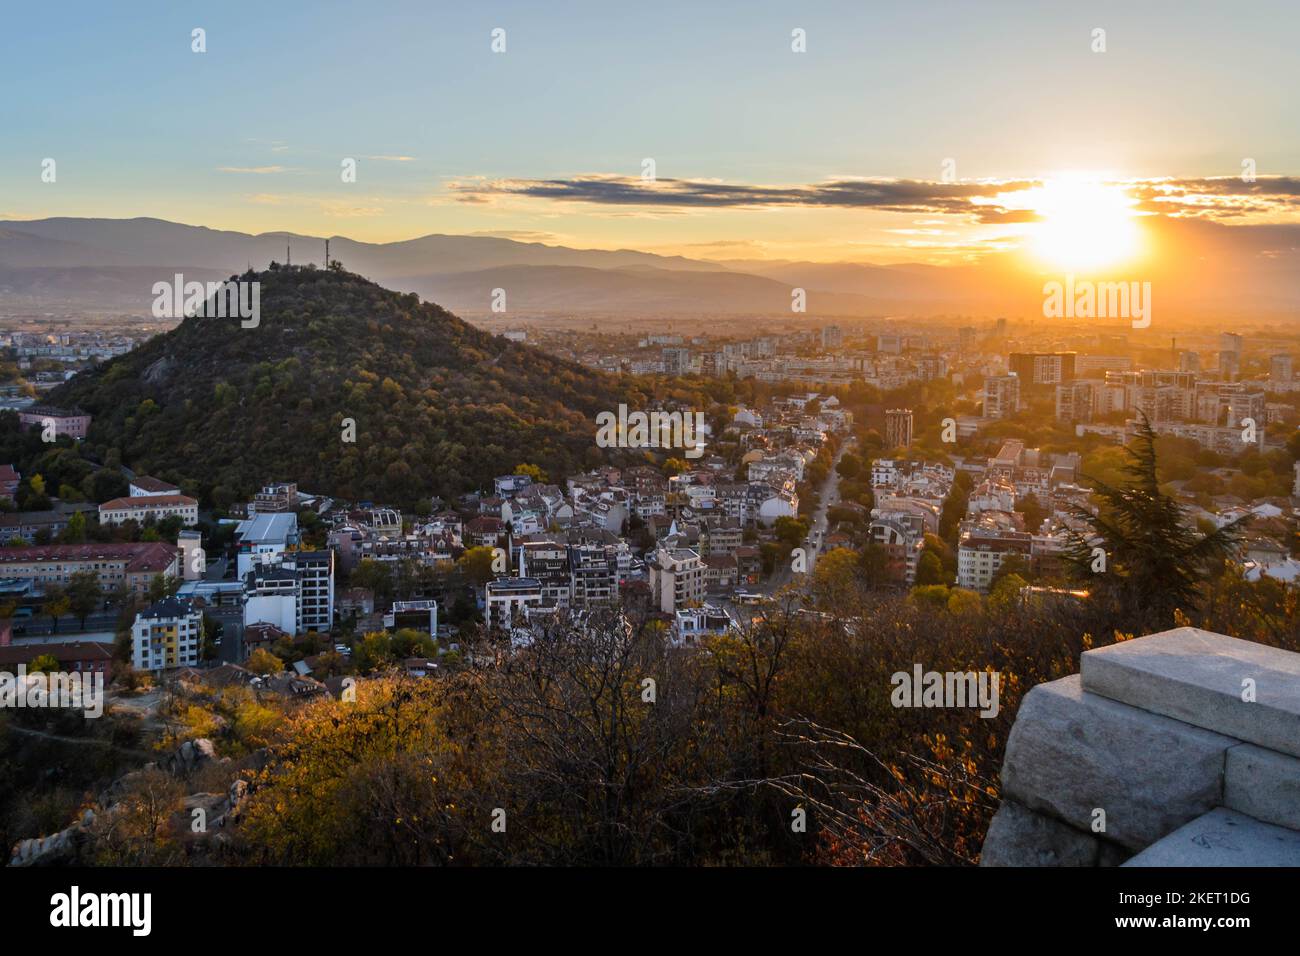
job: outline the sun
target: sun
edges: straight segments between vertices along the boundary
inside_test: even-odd
[[[1089,270],[1121,263],[1134,257],[1139,251],[1141,243],[1133,200],[1121,186],[1084,175],[1066,175],[1048,179],[1043,185],[1023,193],[1022,201],[1042,218],[1028,229],[1029,248],[1039,258],[1055,267],[1075,270]]]

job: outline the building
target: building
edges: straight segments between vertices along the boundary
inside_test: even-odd
[[[299,591],[296,623],[299,633],[314,631],[324,633],[331,629],[334,618],[334,554],[330,549],[289,552],[282,563],[295,572],[299,581]]]
[[[11,464],[0,465],[0,498],[14,499],[21,479],[20,475]]]
[[[542,583],[534,579],[513,577],[498,579],[487,583],[485,589],[486,621],[489,628],[507,630],[526,620],[528,609],[543,607]]]
[[[654,608],[667,614],[674,614],[677,610],[703,602],[706,589],[706,568],[697,551],[685,548],[664,549],[660,547],[648,564],[649,568],[651,600]]]
[[[1004,419],[1013,416],[1019,408],[1020,394],[1020,379],[1015,375],[991,376],[985,379],[984,390],[983,419]]]
[[[910,447],[913,435],[913,413],[911,409],[888,409],[886,413],[886,429],[885,436],[887,449],[904,448]]]
[[[387,630],[411,629],[428,633],[436,636],[438,627],[438,606],[436,600],[428,599],[424,600],[398,601],[393,603],[389,612],[384,615],[384,625]]]
[[[146,596],[153,579],[160,576],[180,577],[180,559],[177,547],[161,542],[144,543],[105,543],[41,545],[0,549],[0,576],[32,581],[35,586],[43,590],[53,583],[65,587],[75,573],[91,571],[98,573],[102,590],[109,592],[124,586],[138,596]]]
[[[99,522],[104,525],[116,525],[132,520],[142,525],[148,522],[157,522],[173,516],[180,516],[183,526],[189,527],[198,523],[198,503],[196,499],[181,494],[147,494],[113,499],[99,505]]]
[[[47,511],[15,512],[0,512],[0,544],[20,539],[28,545],[43,541],[47,542],[54,539],[66,529],[70,513],[59,510]]]
[[[129,496],[134,497],[167,496],[180,494],[180,490],[177,486],[164,482],[150,476],[138,476],[129,481]]]
[[[1019,378],[1021,390],[1026,393],[1053,388],[1057,385],[1074,380],[1076,352],[1064,352],[1062,353],[1012,353],[1008,360],[1008,370]]]
[[[265,486],[257,493],[249,507],[250,513],[264,514],[281,513],[296,511],[297,507],[298,489],[296,483],[273,483]]]
[[[260,512],[237,524],[235,534],[237,550],[237,576],[244,579],[255,564],[278,562],[285,551],[299,541],[296,513],[272,513],[264,514]]]
[[[617,549],[596,544],[570,545],[569,552],[569,565],[572,578],[572,602],[575,607],[583,608],[615,603],[619,595],[618,588],[619,580],[617,562]]]
[[[54,437],[66,436],[80,440],[86,437],[91,420],[91,415],[79,409],[67,409],[45,405],[33,405],[19,411],[19,424],[22,429],[27,430],[34,427],[43,430],[52,427]]]
[[[688,374],[690,370],[690,350],[685,348],[663,348],[662,353],[664,374],[678,376]]]
[[[1270,357],[1270,381],[1288,383],[1292,381],[1294,376],[1293,369],[1293,357],[1288,354],[1277,354]],[[0,470],[0,477],[2,477],[2,470]]]
[[[1094,389],[1095,383],[1081,380],[1056,385],[1055,416],[1057,421],[1068,422],[1090,422],[1092,418]]]
[[[33,661],[42,656],[52,656],[58,661],[59,671],[67,673],[103,673],[105,682],[111,681],[113,668],[112,645],[90,641],[50,641],[26,642],[16,645],[10,643],[11,622],[5,619],[0,625],[0,671],[15,673],[19,665],[30,666]]]
[[[334,558],[332,549],[315,551],[293,551],[284,553],[278,561],[255,563],[244,576],[244,624],[269,623],[289,634],[320,633],[329,632],[333,622],[334,600]]]
[[[180,667],[192,667],[199,664],[202,652],[203,636],[203,614],[192,600],[173,596],[160,601],[137,614],[132,630],[133,665],[136,670],[155,672]]]
[[[841,348],[843,343],[843,333],[841,327],[837,325],[830,325],[822,327],[821,336],[823,350],[832,350]]]
[[[994,576],[1008,558],[1018,557],[1029,563],[1032,550],[1032,534],[1025,532],[989,529],[976,527],[969,524],[963,527],[958,546],[958,586],[967,589],[987,594]]]

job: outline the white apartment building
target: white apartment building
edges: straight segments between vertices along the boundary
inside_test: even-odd
[[[697,552],[687,548],[665,549],[661,548],[656,551],[649,565],[651,599],[652,605],[664,613],[673,614],[678,610],[703,601],[706,589],[706,569]]]
[[[202,613],[190,599],[173,596],[158,602],[138,613],[132,628],[132,645],[133,665],[136,670],[154,672],[180,667],[196,666],[200,661],[203,637]]]

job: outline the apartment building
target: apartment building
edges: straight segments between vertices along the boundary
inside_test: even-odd
[[[200,662],[203,639],[203,613],[191,599],[173,596],[160,601],[138,613],[132,628],[133,667],[140,671],[157,672],[174,668],[195,666]]]
[[[507,630],[525,620],[529,609],[543,607],[542,583],[535,579],[513,577],[498,579],[487,583],[485,588],[486,620],[489,628]]]
[[[1029,563],[1032,550],[1032,535],[1026,532],[986,529],[964,524],[959,541],[958,554],[958,586],[983,593],[988,592],[994,576],[1006,560],[1014,556],[1022,558]]]
[[[652,606],[664,613],[673,614],[678,610],[703,601],[706,589],[706,569],[697,551],[685,548],[664,549],[660,547],[648,564]]]
[[[143,543],[105,543],[41,545],[0,549],[0,577],[13,578],[30,581],[42,591],[54,583],[65,587],[75,573],[86,571],[98,573],[101,586],[106,592],[125,586],[138,596],[145,596],[153,579],[159,575],[179,577],[181,572],[178,547],[161,542]]]

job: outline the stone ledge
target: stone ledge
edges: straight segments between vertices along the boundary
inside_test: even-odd
[[[1096,808],[1106,811],[1105,839],[1137,851],[1222,803],[1225,756],[1236,740],[1084,691],[1078,675],[1036,686],[1024,698],[1008,741],[1002,772],[1004,795],[1088,835]]]
[[[1300,759],[1249,744],[1241,744],[1228,750],[1225,771],[1224,806],[1266,823],[1300,830]]]
[[[979,866],[990,867],[1027,866],[1049,867],[1066,866],[1098,866],[1100,859],[1100,840],[1031,809],[1012,799],[1005,799],[991,822]]]
[[[1122,865],[1133,867],[1300,867],[1300,834],[1293,830],[1268,824],[1226,808],[1217,808],[1189,823],[1155,843]]]
[[[1080,660],[1083,689],[1128,705],[1300,758],[1300,655],[1195,628],[1184,627],[1085,652]],[[1255,682],[1256,700],[1249,703],[1242,700],[1243,681],[1248,678]]]

